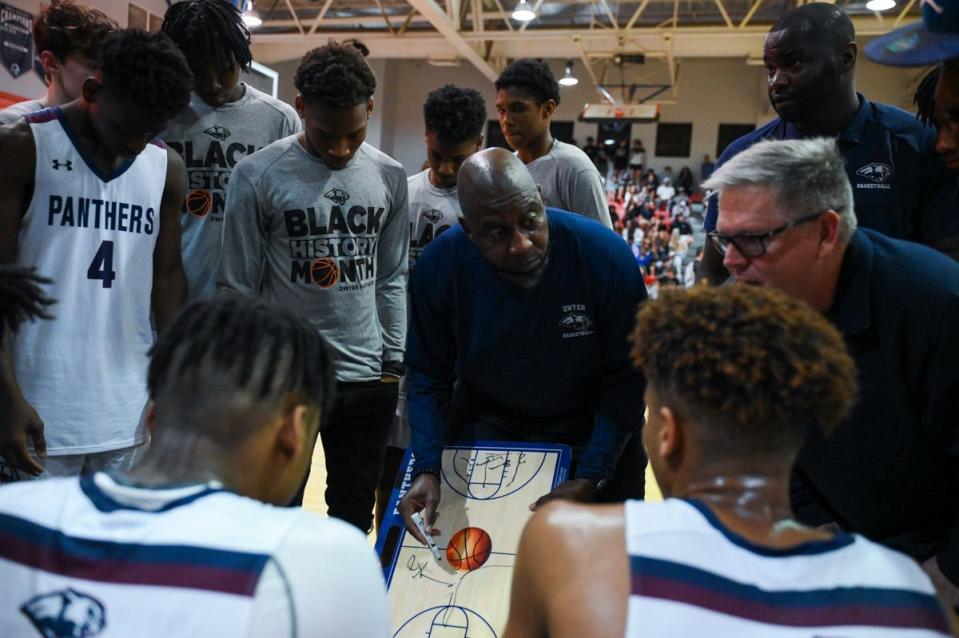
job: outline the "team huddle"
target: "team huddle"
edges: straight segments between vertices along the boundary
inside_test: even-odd
[[[34,37],[48,82],[48,94],[0,112],[0,492],[0,636],[389,636],[384,578],[366,535],[379,525],[405,453],[412,450],[411,485],[397,505],[410,533],[422,543],[437,533],[443,446],[456,440],[564,444],[573,451],[570,476],[535,501],[519,546],[505,636],[959,636],[959,502],[956,498],[959,397],[959,266],[950,258],[956,177],[936,154],[948,149],[948,61],[940,72],[933,111],[938,130],[854,91],[855,35],[843,10],[814,3],[787,12],[765,38],[770,98],[780,118],[728,147],[710,178],[705,271],[717,286],[663,290],[651,301],[630,246],[614,230],[602,175],[584,152],[551,136],[549,123],[561,99],[558,81],[543,61],[519,58],[495,82],[499,126],[513,151],[484,147],[487,106],[479,90],[448,84],[429,93],[422,107],[427,165],[415,174],[365,141],[378,81],[358,45],[333,42],[304,54],[293,80],[298,94],[292,107],[239,80],[251,64],[250,35],[237,9],[222,0],[183,0],[168,7],[160,34],[120,28],[106,15],[68,0],[52,0],[36,19]],[[316,443],[325,453],[327,519],[300,508]],[[647,462],[666,500],[644,503]],[[959,32],[959,1],[945,5]]]

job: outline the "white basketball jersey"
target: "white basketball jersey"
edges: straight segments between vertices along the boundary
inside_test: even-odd
[[[43,291],[57,302],[50,309],[53,320],[24,323],[14,340],[14,358],[17,380],[28,402],[35,407],[45,426],[46,447],[50,455],[91,453],[127,447],[144,440],[139,420],[147,400],[146,382],[147,352],[154,340],[150,320],[154,248],[159,230],[161,201],[166,179],[167,153],[164,147],[152,143],[132,161],[123,165],[111,176],[105,175],[75,146],[69,125],[58,108],[27,115],[36,145],[36,167],[33,197],[20,225],[17,264],[36,267],[38,274],[53,280]]]
[[[37,636],[172,637],[236,638],[250,635],[254,596],[263,572],[277,548],[303,514],[298,508],[276,508],[223,490],[214,484],[155,490],[121,486],[103,472],[88,476],[11,484],[0,489],[0,636],[7,638],[33,638]],[[285,599],[289,593],[280,591],[275,597]]]
[[[708,508],[693,501],[670,499],[662,503],[626,502],[626,547],[630,562],[631,585],[626,630],[626,638],[709,636],[715,638],[923,638],[949,636],[945,616],[928,578],[913,560],[855,535],[840,534],[828,541],[816,541],[781,550],[757,546],[728,530]]]

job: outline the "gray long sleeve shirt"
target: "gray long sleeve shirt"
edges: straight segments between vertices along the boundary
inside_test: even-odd
[[[407,180],[402,165],[365,142],[344,169],[332,170],[302,147],[293,134],[238,162],[229,182],[221,259],[217,283],[218,289],[262,296],[301,313],[321,332],[332,350],[337,380],[348,382],[368,381],[380,378],[382,361],[402,361],[406,330],[406,284],[409,243]]]

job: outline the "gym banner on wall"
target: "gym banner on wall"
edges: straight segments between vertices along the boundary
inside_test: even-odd
[[[32,31],[32,24],[33,16],[27,12],[8,5],[0,3],[0,56],[4,65],[12,76],[16,78],[33,68],[34,63]]]

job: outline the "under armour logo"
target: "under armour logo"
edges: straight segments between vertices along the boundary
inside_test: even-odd
[[[65,167],[67,171],[72,171],[72,160],[62,161],[55,159],[51,161],[53,169],[58,170],[62,167]]]
[[[936,13],[941,15],[944,11],[943,8],[938,5],[932,0],[920,0],[920,8],[924,5],[929,5]]]

